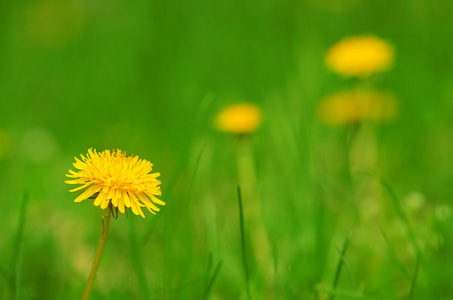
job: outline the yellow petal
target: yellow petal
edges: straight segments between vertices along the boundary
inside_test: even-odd
[[[152,214],[156,215],[156,214],[151,208],[147,207],[147,208]]]
[[[153,194],[155,196],[162,196],[162,193],[158,186],[154,186],[148,189],[148,193]]]
[[[78,173],[80,172],[75,172],[70,169],[69,168],[69,173],[71,174],[65,174],[66,177],[75,178],[80,177],[82,176]]]
[[[95,206],[99,206],[105,198],[107,194],[108,193],[106,193],[102,191],[100,191],[100,192],[94,203]]]
[[[121,196],[121,192],[117,189],[116,189],[114,194],[112,198],[112,205],[116,207],[118,207],[118,201]]]
[[[100,207],[102,208],[100,209],[104,209],[107,208],[108,204],[109,206],[110,200],[110,199],[106,197],[101,203]]]
[[[136,202],[132,200],[131,203],[131,208],[134,214],[137,215],[139,214],[137,207],[137,206]]]
[[[154,194],[150,192],[147,191],[143,192],[149,197],[151,198],[154,203],[162,205],[166,205],[164,204],[166,203],[156,198]]]
[[[118,202],[118,208],[121,213],[125,213],[125,208],[124,199],[122,198],[120,198]]]
[[[151,200],[155,203],[165,206],[165,202],[162,201],[158,199],[153,195],[151,195]]]
[[[74,192],[85,188],[91,184],[90,182],[88,183],[87,183],[83,185],[73,189],[68,192]]]
[[[128,195],[128,192],[123,190],[123,193],[122,191],[124,202],[126,207],[131,207],[131,203],[130,199]]]
[[[108,199],[112,199],[114,197],[116,189],[112,188],[111,187],[107,196]]]
[[[88,198],[94,194],[100,191],[101,189],[101,187],[99,186],[92,186],[89,188],[80,195],[73,201],[76,202],[80,202],[87,199]]]
[[[138,210],[140,214],[144,219],[145,217],[145,216],[143,212],[139,206]]]
[[[66,177],[73,178],[81,177],[81,176],[77,174],[73,175],[65,174]]]
[[[65,183],[68,184],[84,184],[86,183],[85,179],[77,179],[75,180],[66,180]]]
[[[88,153],[90,158],[93,158],[95,156],[92,150],[92,148],[90,148],[89,150],[88,148]]]
[[[137,195],[140,200],[146,205],[144,206],[151,208],[156,211],[160,211],[160,209],[153,204],[143,193],[138,193]]]

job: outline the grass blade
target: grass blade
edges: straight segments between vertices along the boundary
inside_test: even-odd
[[[418,275],[419,266],[421,258],[421,251],[419,246],[415,235],[408,218],[406,215],[397,195],[388,183],[384,179],[379,176],[362,171],[358,172],[369,176],[373,176],[378,178],[381,184],[387,192],[390,197],[393,206],[399,218],[405,226],[410,240],[417,254],[416,268],[413,277],[409,280],[411,280],[411,288],[410,292],[409,299],[413,299],[413,295]],[[410,277],[407,273],[407,277],[411,278]]]
[[[192,196],[194,187],[195,185],[195,181],[198,171],[201,159],[203,155],[206,145],[207,144],[203,144],[203,145],[200,150],[200,151],[197,156],[194,168],[192,175],[191,181],[189,186],[189,190],[188,197],[187,201],[190,201]]]
[[[212,104],[214,100],[214,96],[211,94],[207,94],[202,99],[198,115],[193,118],[194,121],[188,129],[187,134],[185,134],[186,139],[181,146],[182,149],[188,149],[192,147],[193,143],[193,138],[196,134],[202,128],[203,122],[207,117],[212,109]],[[176,161],[173,171],[166,182],[166,187],[173,187],[181,174],[181,172],[186,165],[190,157],[189,151],[181,151],[181,152]],[[142,236],[142,244],[146,244],[149,240],[155,228],[157,221],[163,218],[151,218],[147,232]],[[169,188],[168,193],[164,186],[162,189],[162,193],[166,199],[171,199],[176,191],[175,189]],[[200,158],[204,149],[204,145],[197,159],[197,164],[194,173],[196,172]]]
[[[363,295],[358,294],[354,292],[352,292],[345,290],[336,288],[332,288],[327,286],[322,285],[318,285],[317,287],[316,285],[316,290],[325,293],[336,296],[341,297],[341,299],[362,300],[378,300],[378,299],[373,298]],[[385,299],[379,298],[379,300],[390,300],[391,299]]]
[[[346,252],[348,244],[352,234],[350,233],[346,238],[343,244],[342,250],[341,250],[340,254],[340,258],[338,262],[338,263],[334,280],[332,286],[333,291],[336,287],[338,283],[341,271],[343,264],[343,258]],[[330,293],[330,299],[328,296],[327,299],[334,300],[334,294],[332,293]]]
[[[279,264],[277,250],[275,245],[273,242],[272,251],[272,252],[274,260],[273,268],[274,274],[274,289],[275,299],[279,299],[279,286],[277,278],[278,278],[278,262]]]
[[[416,259],[416,266],[414,274],[412,278],[409,300],[413,299],[414,293],[415,288],[418,275],[419,268],[421,257],[421,250],[417,242],[417,240],[413,230],[408,219],[400,202],[397,196],[389,184],[384,180],[380,178],[381,185],[385,187],[391,198],[396,211],[403,223],[404,223],[413,246],[416,251],[417,255]]]
[[[355,293],[357,293],[357,290],[355,286],[354,281],[351,274],[349,269],[347,265],[343,255],[341,251],[338,246],[336,248],[338,253],[339,253],[342,260],[343,265],[345,269],[349,279],[352,287]]]
[[[22,261],[22,248],[24,236],[25,223],[26,219],[27,207],[29,196],[27,192],[24,192],[20,208],[19,221],[14,244],[14,250],[12,260],[12,265],[13,263],[12,269],[13,271],[11,275],[11,283],[14,296],[14,299],[21,299],[20,294],[21,265]]]
[[[408,219],[400,202],[396,194],[391,187],[386,181],[379,177],[381,184],[387,191],[390,196],[393,205],[399,217],[404,224],[408,232],[409,238],[410,238],[414,248],[415,248],[418,254],[420,251],[416,238]]]
[[[397,266],[405,277],[410,281],[412,280],[411,276],[410,275],[404,266],[398,258],[387,236],[383,230],[381,229],[382,236],[383,236],[386,243],[388,247],[388,251],[390,256],[392,260]]]
[[[250,300],[252,299],[251,296],[250,288],[249,283],[249,275],[247,257],[246,253],[245,236],[244,221],[243,212],[242,199],[240,187],[239,185],[237,188],[238,197],[239,213],[240,228],[241,238],[241,244],[243,260],[245,276],[246,285],[247,297]]]
[[[212,266],[213,258],[212,252],[210,252],[209,255],[207,268],[205,278],[206,283],[209,279]]]
[[[285,287],[285,300],[291,300],[292,298],[292,275],[291,268],[289,265],[288,270],[288,281]]]
[[[372,173],[361,170],[356,170],[357,173],[377,178],[382,186],[387,192],[390,197],[393,206],[398,216],[405,226],[412,244],[417,253],[421,252],[419,247],[413,230],[401,204],[398,197],[394,191],[391,187],[383,178],[376,174],[372,174]]]
[[[174,296],[170,296],[176,293],[181,292],[194,286],[195,285],[202,283],[203,279],[201,276],[198,277],[184,283],[175,286],[151,295],[148,299],[159,299],[157,300],[166,299],[181,299]]]
[[[139,241],[137,235],[135,227],[135,219],[130,217],[129,224],[130,234],[132,253],[134,263],[137,274],[139,281],[139,285],[140,289],[143,293],[144,299],[149,299],[150,293],[148,286],[145,272],[143,267],[144,265],[142,262]]]
[[[211,277],[207,285],[203,299],[207,299],[207,298],[212,287],[218,274],[220,271],[221,267],[223,263],[223,261],[220,261],[217,265],[212,276]]]
[[[420,262],[420,257],[421,257],[420,253],[417,253],[417,258],[416,265],[413,277],[412,276],[412,281],[410,291],[409,300],[412,300],[414,296],[414,292],[418,275],[419,268]]]
[[[8,280],[9,276],[7,270],[6,272],[6,268],[2,265],[0,265],[0,275],[1,275],[6,279]]]

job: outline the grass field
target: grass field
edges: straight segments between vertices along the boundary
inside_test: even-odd
[[[160,172],[163,207],[155,216],[145,211],[146,219],[129,212],[111,220],[109,235],[90,299],[376,299],[453,299],[453,219],[451,206],[453,194],[453,27],[451,19],[453,4],[447,1],[273,0],[259,1],[118,1],[39,0],[31,1],[4,1],[0,6],[0,223],[0,299],[77,299],[82,295],[102,228],[101,219],[105,212],[89,200],[73,203],[79,193],[67,192],[73,187],[63,183],[75,159],[89,150],[119,149],[153,162],[153,172]],[[376,36],[391,44],[395,52],[393,67],[366,80],[339,76],[327,67],[324,59],[329,48],[344,38],[364,34]],[[318,110],[323,99],[337,92],[364,85],[393,94],[399,108],[390,122],[361,121],[351,125],[332,126],[323,121]],[[241,136],[215,130],[214,120],[223,107],[240,102],[254,103],[262,110],[262,123],[255,132]]]

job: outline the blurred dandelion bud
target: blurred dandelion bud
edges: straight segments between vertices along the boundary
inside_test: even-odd
[[[69,191],[72,192],[87,189],[73,201],[80,202],[90,198],[95,198],[94,205],[99,206],[103,209],[109,207],[118,209],[121,213],[125,213],[125,208],[130,208],[135,215],[140,215],[145,218],[141,208],[145,207],[153,214],[160,209],[154,204],[165,205],[165,203],[155,197],[161,195],[160,186],[160,181],[156,179],[161,173],[154,173],[150,174],[153,165],[149,161],[140,159],[138,156],[126,156],[126,153],[119,150],[111,152],[107,150],[101,152],[93,151],[90,147],[87,157],[81,155],[82,161],[76,158],[73,165],[78,171],[69,170],[69,172],[66,176],[75,179],[64,181],[68,184],[79,184],[82,185]]]
[[[83,30],[84,25],[85,13],[79,2],[71,1],[43,0],[34,2],[28,7],[27,16],[27,34],[32,41],[39,45],[51,48],[57,48],[66,44],[79,37]]]
[[[422,193],[417,192],[413,192],[409,194],[408,194],[405,198],[406,205],[409,209],[414,211],[422,208],[426,202],[426,198],[425,197]]]
[[[394,49],[389,43],[374,36],[365,36],[348,37],[342,40],[333,46],[328,50],[325,58],[325,62],[328,67],[335,72],[345,77],[356,77],[365,78],[375,73],[389,70],[393,64],[394,56]]]
[[[240,135],[243,134],[248,134],[254,132],[258,128],[261,123],[262,119],[262,114],[261,109],[257,106],[253,104],[249,103],[240,103],[226,107],[217,114],[215,121],[215,126],[218,130],[232,133]]]
[[[361,215],[365,218],[370,218],[378,214],[380,209],[378,201],[377,202],[375,198],[370,197],[363,199],[363,200],[360,205],[360,211]]]
[[[20,146],[23,157],[29,161],[33,163],[43,163],[48,161],[52,159],[57,151],[58,147],[57,142],[55,138],[51,132],[45,128],[36,127],[25,130],[21,137]]]
[[[12,143],[10,134],[5,130],[0,128],[0,160],[6,157],[10,154],[11,146]]]
[[[346,125],[361,122],[359,121],[368,120],[386,122],[392,121],[397,116],[397,104],[396,97],[392,94],[388,92],[367,91],[365,90],[354,89],[335,93],[324,98],[320,104],[319,109],[319,113],[322,120],[327,124],[337,126]]]
[[[434,213],[436,217],[439,221],[445,221],[449,219],[451,215],[451,207],[447,205],[440,205],[435,208]]]

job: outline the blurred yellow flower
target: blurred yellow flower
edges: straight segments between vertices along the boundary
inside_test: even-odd
[[[90,147],[87,157],[82,156],[82,161],[76,158],[75,159],[74,167],[80,171],[77,172],[71,171],[65,176],[76,179],[64,181],[68,184],[80,184],[82,185],[69,191],[72,192],[88,188],[73,201],[80,202],[89,198],[96,198],[94,205],[99,206],[103,209],[107,208],[110,204],[118,209],[121,213],[125,213],[125,208],[130,208],[134,214],[144,216],[141,207],[145,207],[153,214],[160,209],[152,203],[163,205],[166,204],[155,196],[161,195],[160,186],[160,181],[156,179],[161,174],[157,173],[148,174],[152,171],[152,164],[148,161],[140,159],[138,156],[132,156],[126,157],[126,153],[119,150],[110,152],[108,149],[102,152],[93,151]]]
[[[215,125],[218,130],[232,133],[237,134],[245,134],[254,132],[260,124],[262,115],[261,110],[258,106],[248,103],[241,103],[226,107],[216,116]]]
[[[357,36],[343,39],[328,50],[325,59],[327,66],[337,73],[345,77],[368,77],[374,73],[388,70],[392,65],[394,57],[394,49],[390,44],[374,36]]]
[[[390,92],[375,92],[360,90],[349,90],[333,94],[327,97],[321,102],[319,110],[320,116],[327,124],[334,125],[342,125],[359,122],[362,120],[367,120],[382,121],[384,122],[393,120],[396,116],[397,112],[397,105],[395,97]]]
[[[69,0],[64,1],[54,0],[42,0],[40,1],[31,1],[28,7],[26,18],[26,28],[29,38],[34,42],[42,46],[53,48],[58,48],[67,44],[78,38],[82,34],[85,21],[85,12],[81,1]]]
[[[8,156],[10,152],[11,144],[11,137],[9,133],[7,131],[0,128],[0,160]]]

